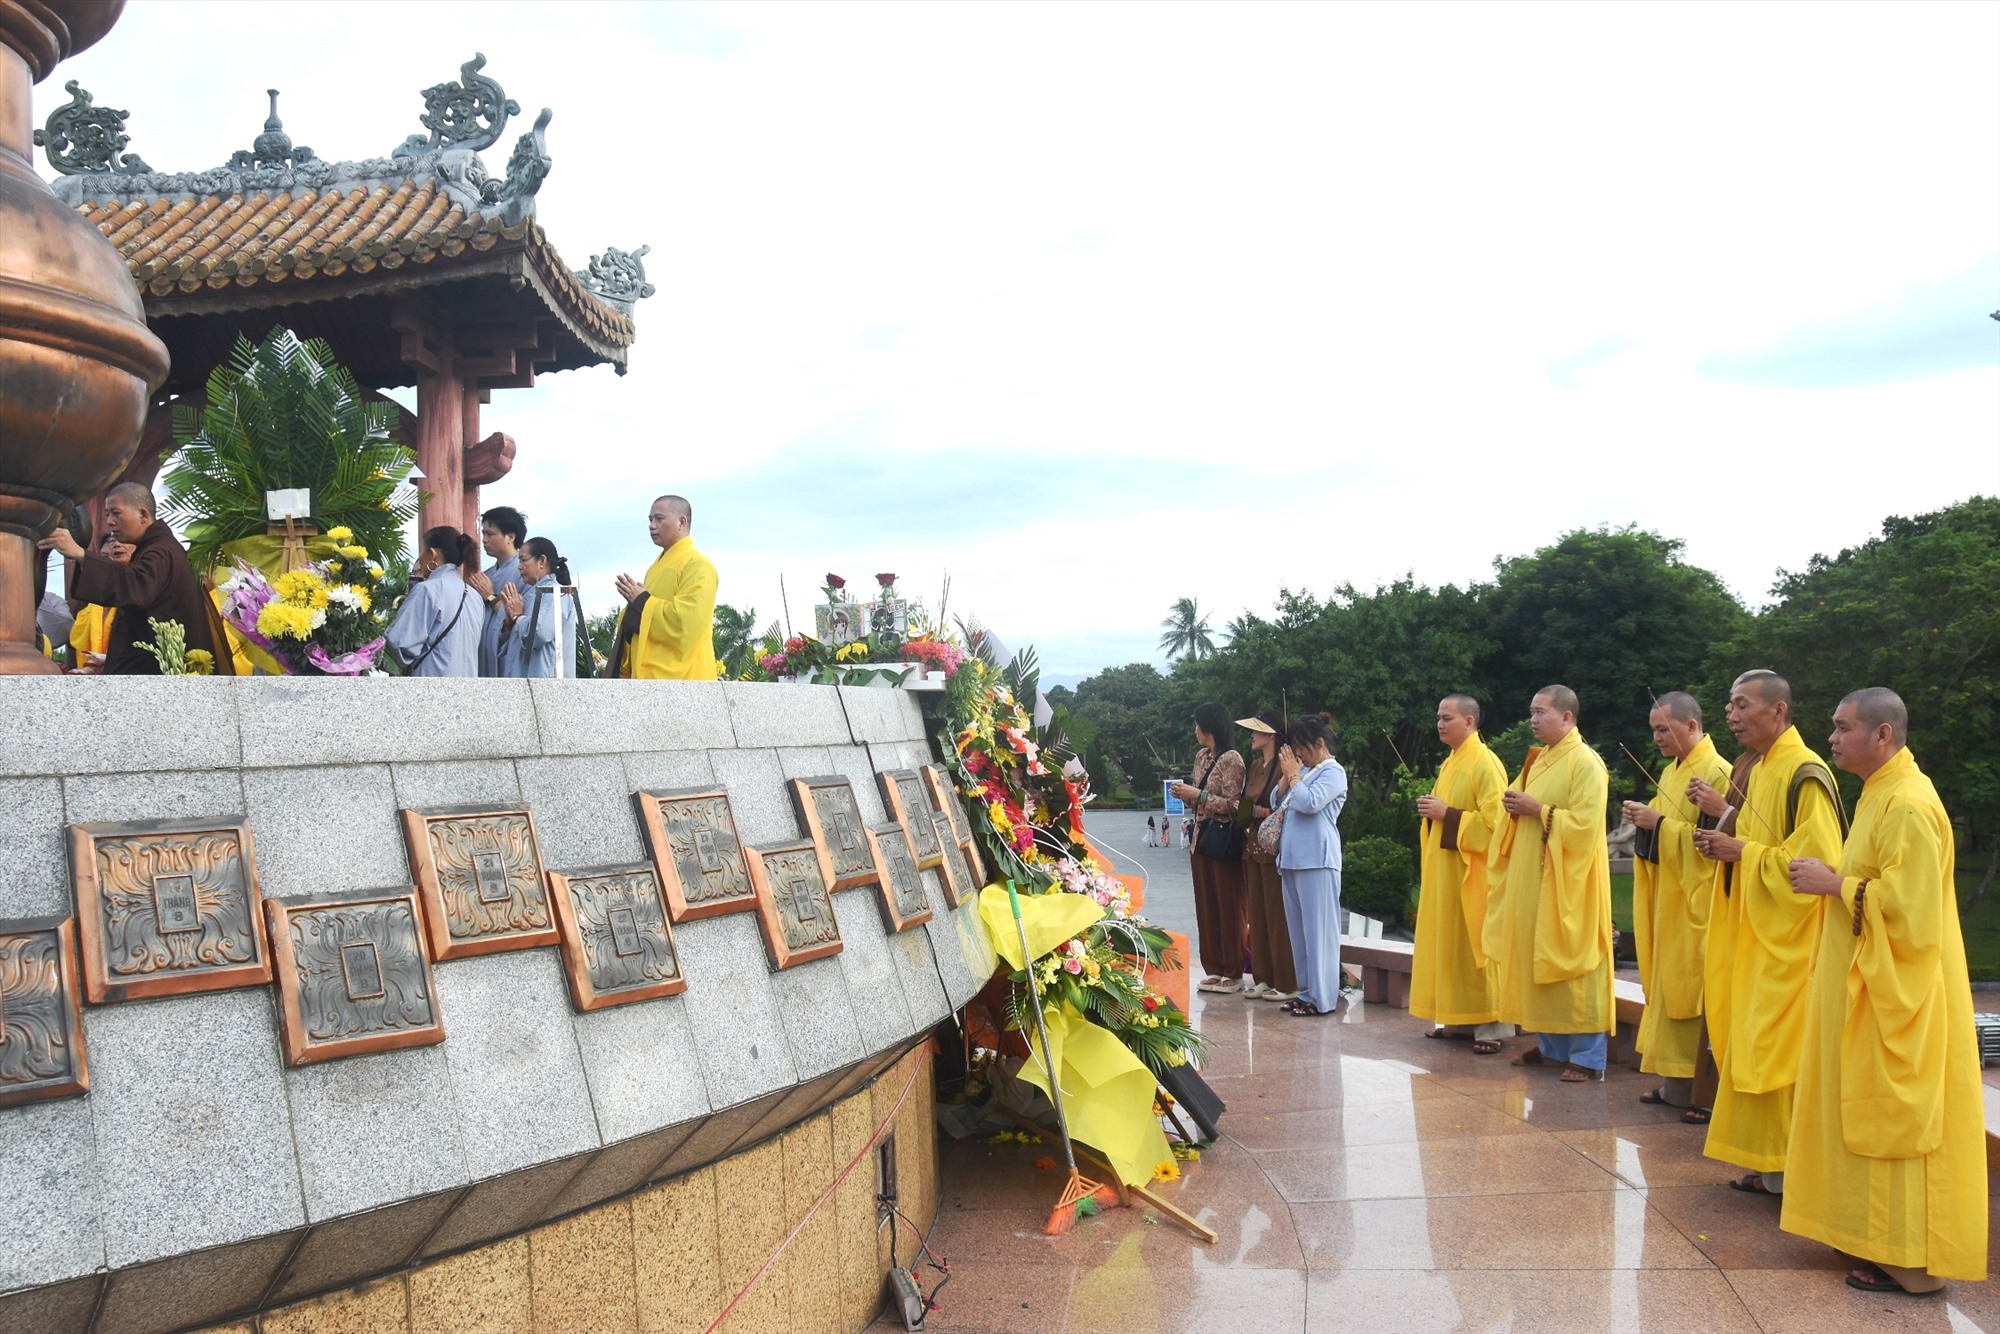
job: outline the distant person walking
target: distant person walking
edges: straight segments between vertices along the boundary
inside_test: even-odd
[[[1243,899],[1242,834],[1234,823],[1244,784],[1245,768],[1242,756],[1232,748],[1235,725],[1222,705],[1208,700],[1197,707],[1192,718],[1199,747],[1192,775],[1194,782],[1175,782],[1172,794],[1191,805],[1190,865],[1193,881],[1200,961],[1205,973],[1198,988],[1208,993],[1241,989],[1245,944],[1245,919]]]
[[[1157,830],[1155,818],[1149,815],[1146,826],[1146,847],[1157,847]]]
[[[1340,948],[1340,887],[1342,848],[1336,820],[1349,792],[1346,772],[1332,755],[1333,738],[1327,717],[1311,716],[1291,722],[1288,745],[1277,751],[1281,779],[1276,797],[1285,810],[1278,861],[1298,983],[1298,995],[1283,1008],[1297,1017],[1330,1015],[1337,1006],[1341,989]]]

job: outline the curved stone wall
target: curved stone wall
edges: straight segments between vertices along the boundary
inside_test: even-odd
[[[887,1068],[978,989],[993,959],[971,905],[955,908],[941,870],[898,896],[872,884],[827,893],[841,948],[782,967],[785,885],[759,885],[766,908],[684,918],[670,926],[681,990],[585,1010],[561,944],[534,943],[430,962],[426,995],[443,1040],[354,1055],[309,1051],[304,1065],[277,986],[237,973],[206,992],[118,998],[121,974],[79,1011],[88,1093],[1,1080],[0,1113],[0,1328],[120,1332],[178,1330],[278,1306],[510,1236],[702,1167],[803,1121]],[[790,779],[842,777],[882,864],[916,851],[915,812],[896,822],[876,775],[930,762],[916,703],[905,691],[726,683],[0,678],[0,939],[49,929],[95,893],[89,826],[243,827],[242,854],[264,899],[401,902],[434,926],[433,906],[419,902],[403,811],[526,810],[547,872],[657,868],[631,793],[724,790],[747,855],[816,837],[806,861],[843,833],[802,818]],[[222,939],[213,892],[155,873],[141,905],[149,945],[191,911],[178,940]],[[308,984],[378,998],[408,964],[378,940]],[[7,1027],[38,1004],[20,971],[0,970]],[[626,919],[615,951],[634,944]]]

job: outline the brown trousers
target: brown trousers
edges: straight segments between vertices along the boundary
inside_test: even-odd
[[[1258,860],[1246,855],[1243,865],[1253,975],[1257,980],[1282,992],[1293,993],[1298,990],[1291,938],[1283,901],[1280,878],[1275,860]]]
[[[1245,945],[1244,867],[1242,862],[1217,862],[1194,850],[1190,855],[1197,926],[1199,959],[1205,976],[1236,978],[1243,974]]]

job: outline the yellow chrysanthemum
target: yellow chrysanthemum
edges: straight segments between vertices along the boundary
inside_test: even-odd
[[[369,593],[365,588],[357,584],[350,584],[346,587],[358,600],[362,611],[367,611],[371,609],[372,603]]]
[[[327,530],[326,537],[337,543],[345,543],[353,537],[352,530],[344,526],[336,526]]]
[[[347,560],[365,560],[369,553],[365,547],[358,545],[344,545],[339,550],[340,556]]]
[[[259,613],[257,626],[259,633],[270,639],[286,639],[305,640],[312,631],[312,613],[310,609],[275,600],[266,605]]]
[[[366,566],[368,574],[371,579],[379,580],[383,577],[384,571],[382,567],[377,564],[371,562]]]
[[[343,569],[342,563],[337,561],[327,561],[326,568],[328,573],[337,575],[341,573]]]
[[[208,650],[192,649],[185,654],[185,663],[189,674],[206,676],[214,673],[214,658]]]

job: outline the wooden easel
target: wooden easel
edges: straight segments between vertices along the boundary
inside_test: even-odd
[[[282,539],[280,563],[281,572],[289,573],[304,567],[309,561],[305,546],[306,540],[319,535],[318,527],[308,520],[296,520],[289,515],[282,522],[267,523],[267,535]]]

